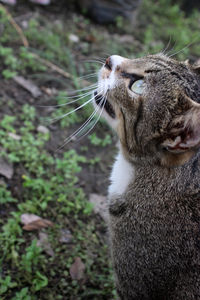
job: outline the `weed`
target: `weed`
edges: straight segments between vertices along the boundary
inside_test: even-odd
[[[110,135],[108,134],[106,134],[104,138],[101,138],[97,137],[96,133],[95,132],[87,137],[89,138],[89,139],[91,143],[92,144],[96,146],[100,146],[104,147],[112,143],[112,140]]]
[[[1,295],[5,294],[8,290],[13,288],[17,286],[17,283],[16,282],[12,282],[11,279],[11,278],[9,275],[4,278],[4,279],[0,277],[0,295]]]
[[[162,51],[170,40],[170,44],[174,46],[172,49],[173,53],[180,52],[176,54],[179,59],[185,59],[185,57],[188,57],[189,53],[197,56],[198,57],[200,49],[199,40],[199,32],[200,28],[199,21],[199,12],[195,11],[188,17],[186,18],[184,13],[177,4],[173,4],[172,1],[164,0],[159,0],[159,5],[155,2],[144,0],[143,3],[141,17],[141,23],[148,24],[138,36],[144,44],[144,49],[145,53],[154,53]],[[171,50],[171,46],[169,46],[170,51]]]
[[[14,198],[13,198],[10,191],[6,189],[5,184],[4,186],[0,186],[0,204],[12,203],[16,203],[18,201]]]

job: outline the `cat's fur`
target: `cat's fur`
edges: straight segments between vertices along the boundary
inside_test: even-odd
[[[153,55],[138,59],[129,60],[118,56],[111,56],[99,73],[98,88],[97,92],[108,98],[103,114],[110,124],[118,133],[120,144],[120,153],[114,166],[111,178],[111,186],[109,190],[109,224],[112,256],[118,294],[120,299],[133,300],[195,300],[200,299],[200,153],[199,149],[200,141],[200,89],[200,78],[198,66],[192,66],[186,63],[173,60],[163,55]],[[131,83],[139,78],[143,78],[145,82],[145,90],[140,96],[130,90]],[[96,105],[99,105],[100,95],[96,99]]]

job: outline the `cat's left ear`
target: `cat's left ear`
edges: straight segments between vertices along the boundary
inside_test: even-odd
[[[192,66],[192,68],[196,73],[200,74],[200,59],[198,59]]]
[[[194,150],[200,146],[200,104],[195,102],[185,95],[180,94],[178,99],[180,106],[181,113],[178,113],[170,125],[167,136],[166,140],[161,144],[170,152],[176,154],[186,152],[190,150]]]

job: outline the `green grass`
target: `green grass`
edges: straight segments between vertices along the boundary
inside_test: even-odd
[[[54,283],[54,275],[60,278],[57,290],[51,291],[52,297],[58,297],[58,290],[63,290],[66,297],[73,295],[85,294],[96,294],[100,297],[112,293],[111,271],[103,257],[107,251],[107,247],[101,243],[95,232],[95,223],[89,219],[93,207],[87,201],[82,189],[77,187],[78,179],[76,175],[81,169],[80,164],[87,163],[87,158],[77,154],[75,150],[64,152],[61,157],[52,157],[45,149],[45,144],[50,138],[50,134],[35,133],[35,127],[34,123],[36,116],[34,108],[27,105],[21,107],[20,120],[21,125],[16,132],[17,118],[6,114],[0,124],[0,135],[2,151],[1,155],[16,164],[23,165],[20,182],[21,188],[20,199],[13,198],[9,190],[3,185],[0,189],[0,202],[4,210],[12,204],[12,210],[4,220],[0,221],[2,228],[0,235],[1,245],[0,253],[1,261],[1,270],[5,265],[11,267],[3,272],[1,293],[2,299],[6,299],[16,291],[16,297],[20,297],[20,293],[25,293],[25,297],[32,297],[29,299],[37,299],[38,291],[43,298],[48,300],[48,286]],[[51,220],[55,222],[55,226],[47,231],[55,254],[54,257],[49,258],[42,254],[42,250],[36,245],[35,234],[31,233],[24,233],[20,224],[20,216],[24,213],[32,213]],[[79,283],[75,281],[71,282],[72,286],[68,284],[70,280],[69,268],[76,256],[82,258],[86,266],[86,275],[91,287],[87,289],[79,286]],[[59,231],[67,226],[68,219],[72,221],[73,233],[73,245],[67,246],[59,243]],[[18,134],[21,140],[15,140],[7,134],[11,132]],[[49,266],[55,266],[50,267],[51,271],[49,274]]]

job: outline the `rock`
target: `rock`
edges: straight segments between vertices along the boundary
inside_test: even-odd
[[[34,98],[36,98],[40,96],[42,95],[40,94],[42,94],[40,90],[32,81],[28,80],[21,76],[15,76],[13,79],[13,80],[29,92],[31,93]]]
[[[37,127],[37,131],[41,133],[45,134],[49,133],[49,129],[46,127],[42,125],[40,125]]]
[[[121,16],[127,19],[127,18],[131,21],[135,18],[136,12],[139,6],[141,1],[139,0],[111,0],[113,1],[105,0],[77,0],[77,3],[82,11],[86,12],[88,15],[98,23],[103,24],[109,23],[113,23],[115,22],[117,17]]]
[[[71,277],[73,280],[77,280],[79,281],[84,278],[84,274],[85,266],[80,257],[76,257],[74,262],[71,266],[70,269],[70,273]]]
[[[106,197],[101,195],[95,194],[90,194],[89,199],[90,202],[94,205],[94,209],[93,209],[95,213],[99,214],[106,223],[108,220],[107,204]]]
[[[48,234],[44,232],[39,232],[39,239],[37,241],[37,246],[42,248],[48,255],[53,257],[55,254],[49,242],[48,238]]]
[[[80,40],[78,36],[74,34],[69,34],[69,39],[71,42],[78,43]]]
[[[12,163],[9,162],[6,158],[2,157],[0,157],[0,175],[1,175],[7,178],[7,179],[11,179],[13,175],[14,172]]]
[[[73,237],[70,231],[71,230],[65,229],[61,229],[60,233],[60,237],[59,241],[62,243],[66,243],[67,244],[72,242]]]
[[[18,135],[11,132],[10,133],[9,131],[8,136],[14,139],[15,140],[20,140],[21,138],[22,137]]]

